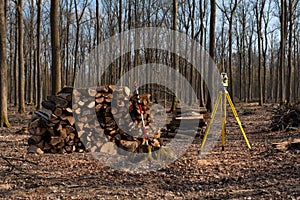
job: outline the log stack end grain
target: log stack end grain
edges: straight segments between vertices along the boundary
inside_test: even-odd
[[[28,140],[29,148],[31,153],[35,148],[40,149],[44,152],[49,153],[70,153],[75,151],[80,152],[86,151],[84,146],[78,137],[78,134],[74,126],[75,121],[73,115],[72,109],[70,109],[72,105],[72,92],[73,90],[69,87],[63,89],[56,95],[48,96],[46,100],[42,102],[43,109],[35,112],[32,117],[31,122],[29,125],[29,131],[32,136]]]
[[[48,96],[46,100],[42,102],[43,109],[35,112],[29,125],[29,131],[32,136],[28,140],[30,152],[37,148],[39,152],[52,153],[67,153],[88,151],[97,152],[114,152],[114,150],[108,150],[112,142],[125,151],[136,152],[145,144],[141,130],[142,125],[141,116],[138,106],[136,96],[130,93],[129,88],[110,85],[100,87],[93,89],[74,89],[70,87],[65,87],[56,95]],[[151,126],[151,116],[150,109],[149,94],[142,94],[141,98],[143,114],[149,135],[151,136],[150,145],[154,148],[160,147],[159,138],[161,133]]]

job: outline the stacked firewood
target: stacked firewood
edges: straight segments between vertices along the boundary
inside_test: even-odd
[[[47,96],[47,100],[42,102],[43,109],[35,112],[32,117],[31,123],[29,125],[29,132],[33,135],[28,139],[28,143],[30,146],[29,150],[36,149],[35,147],[39,148],[39,152],[47,152],[56,153],[80,151],[84,151],[86,149],[78,137],[77,133],[75,129],[75,120],[73,116],[72,105],[72,88],[65,88],[56,95]]]
[[[142,131],[142,122],[136,96],[130,93],[129,88],[110,85],[108,86],[103,86],[93,89],[80,89],[64,88],[56,95],[48,96],[46,101],[43,101],[42,105],[44,109],[35,112],[29,126],[29,130],[32,135],[29,139],[28,142],[32,149],[37,149],[41,152],[62,153],[81,152],[87,150],[93,152],[108,152],[107,147],[117,146],[124,150],[132,152],[141,151],[144,149],[145,141]],[[150,144],[154,149],[160,146],[159,140],[160,132],[151,125],[151,121],[150,104],[149,99],[150,95],[146,94],[140,94],[144,120],[147,127],[147,132],[150,136]]]

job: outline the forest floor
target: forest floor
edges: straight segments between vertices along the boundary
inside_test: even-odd
[[[260,107],[253,105],[237,106],[238,112],[253,150],[249,151],[232,115],[228,117],[226,144],[225,151],[221,151],[220,145],[216,146],[211,153],[204,157],[198,157],[197,152],[199,141],[195,141],[183,157],[174,162],[167,167],[154,172],[150,172],[143,174],[132,174],[115,170],[105,166],[88,153],[58,154],[47,154],[41,155],[27,154],[27,140],[29,136],[19,131],[28,125],[31,115],[17,115],[14,107],[9,110],[10,118],[13,128],[9,129],[4,128],[0,129],[0,199],[296,199],[300,199],[300,150],[281,152],[273,149],[272,143],[290,140],[294,138],[300,138],[300,128],[288,132],[284,131],[271,132],[269,127],[273,111],[273,107]]]

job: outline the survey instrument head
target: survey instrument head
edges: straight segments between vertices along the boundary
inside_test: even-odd
[[[226,73],[222,72],[221,75],[221,80],[222,84],[224,87],[228,87],[228,77]]]

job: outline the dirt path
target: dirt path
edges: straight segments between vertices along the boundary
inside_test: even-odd
[[[300,129],[290,132],[268,132],[272,108],[249,106],[238,109],[240,118],[244,125],[246,133],[253,148],[253,152],[248,150],[241,134],[231,115],[228,120],[225,152],[219,146],[215,147],[212,152],[203,158],[198,158],[197,151],[199,141],[195,142],[184,156],[166,168],[157,171],[144,174],[131,174],[114,170],[101,164],[89,154],[83,153],[76,153],[68,155],[57,155],[49,154],[41,155],[26,154],[26,141],[29,136],[14,133],[26,124],[30,116],[14,116],[13,129],[0,129],[0,149],[1,153],[0,164],[0,198],[7,199],[300,199],[300,151],[278,152],[271,147],[272,142],[285,141],[295,137],[300,138]]]

